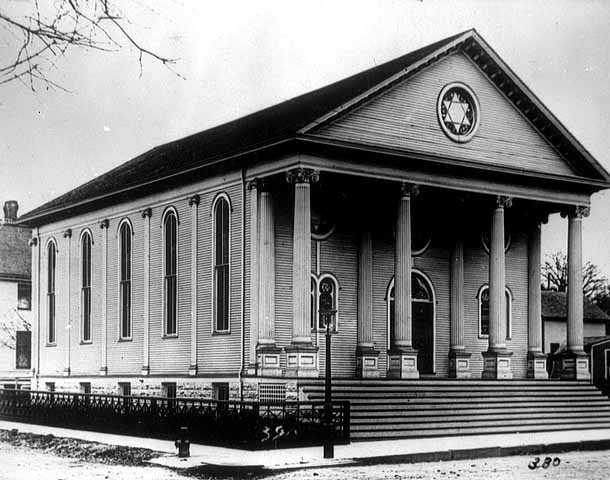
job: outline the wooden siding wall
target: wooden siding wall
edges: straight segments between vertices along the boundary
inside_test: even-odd
[[[520,114],[475,65],[462,54],[453,54],[430,67],[351,113],[313,133],[323,137],[363,144],[409,150],[492,165],[512,167],[539,172],[569,175],[574,174],[572,169]],[[471,141],[461,144],[451,141],[440,128],[436,112],[438,95],[445,85],[456,81],[463,82],[475,92],[480,104],[480,127]]]
[[[151,207],[150,227],[150,375],[187,375],[190,362],[191,306],[191,208],[188,204],[188,197],[199,192],[201,200],[198,210],[198,280],[199,284],[198,307],[198,371],[200,375],[237,374],[240,366],[241,321],[242,215],[241,185],[235,176],[206,182],[199,191],[169,192],[45,226],[41,231],[41,315],[40,376],[61,376],[66,366],[66,328],[70,317],[72,325],[70,329],[71,372],[73,376],[99,376],[102,336],[101,323],[104,307],[102,303],[102,254],[105,231],[100,229],[99,221],[109,218],[107,258],[107,340],[108,376],[139,376],[143,362],[144,296],[144,221],[140,210]],[[211,240],[213,227],[212,204],[218,193],[225,193],[231,202],[230,278],[230,333],[213,333],[213,281]],[[164,338],[163,313],[163,243],[162,214],[170,206],[175,207],[178,217],[178,336]],[[132,340],[119,341],[118,269],[118,227],[122,219],[128,219],[132,225]],[[92,236],[92,306],[91,311],[92,343],[82,344],[80,300],[81,274],[80,235],[84,228],[90,229]],[[47,346],[48,329],[46,292],[47,286],[47,243],[53,237],[57,242],[56,281],[56,346]],[[72,228],[70,278],[70,299],[67,298],[66,285],[68,239],[61,234],[67,228]],[[227,182],[224,188],[215,188],[209,184]]]
[[[327,240],[312,243],[312,272],[333,273],[339,282],[339,332],[333,336],[333,376],[352,377],[355,371],[355,353],[357,341],[357,278],[359,237],[356,225],[343,225]],[[440,376],[447,376],[450,339],[450,245],[445,242],[451,232],[441,230],[433,236],[431,247],[423,254],[414,258],[414,267],[430,279],[435,293],[435,373]],[[513,353],[513,371],[515,378],[525,378],[527,349],[527,236],[518,229],[514,230],[512,234],[511,246],[506,255],[506,282],[513,295],[512,312],[512,338],[506,341],[508,347]],[[478,336],[478,304],[477,293],[481,286],[488,283],[488,255],[481,244],[480,229],[469,234],[465,242],[465,285],[464,289],[466,349],[471,355],[473,377],[480,377],[483,365],[481,353],[487,350],[488,340]],[[276,339],[279,346],[284,347],[290,344],[292,325],[292,229],[291,202],[276,196]],[[395,244],[389,228],[373,232],[373,333],[375,345],[380,352],[379,367],[384,376],[387,368],[387,314],[386,291],[393,276]],[[320,372],[325,371],[324,336],[318,336],[320,350]],[[320,250],[320,264],[316,265],[316,249]],[[286,359],[282,356],[282,367]],[[313,332],[314,344],[317,337]]]

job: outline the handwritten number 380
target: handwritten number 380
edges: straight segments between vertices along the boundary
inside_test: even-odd
[[[547,456],[540,465],[540,457],[535,457],[535,459],[528,464],[528,468],[532,470],[541,467],[546,470],[550,466],[558,466],[561,461],[559,457],[552,458]]]

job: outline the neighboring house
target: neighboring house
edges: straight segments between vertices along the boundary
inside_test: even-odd
[[[0,386],[5,386],[18,384],[29,385],[31,374],[31,326],[32,322],[31,265],[31,249],[29,245],[31,238],[31,230],[16,224],[18,205],[16,201],[6,201],[4,205],[4,218],[0,226]]]
[[[556,352],[559,347],[566,344],[567,332],[567,292],[542,291],[542,308],[544,353],[551,354]],[[610,317],[604,312],[594,303],[585,297],[583,301],[584,312],[583,335],[585,339],[592,337],[603,337],[610,333]]]
[[[540,224],[549,213],[567,213],[570,271],[581,272],[582,226],[593,193],[610,186],[610,176],[473,29],[443,40],[320,89],[228,123],[155,148],[24,215],[20,221],[34,228],[34,386],[51,389],[254,399],[296,399],[306,383],[325,375],[324,321],[332,320],[332,372],[336,378],[469,378],[502,379],[547,378],[542,339],[540,256]],[[577,307],[568,314],[568,349],[560,364],[563,379],[588,379],[588,357],[583,353],[583,308]],[[583,305],[581,288],[570,288],[572,305]],[[569,285],[581,285],[575,274]]]

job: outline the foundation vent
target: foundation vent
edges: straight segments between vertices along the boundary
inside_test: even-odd
[[[262,403],[281,403],[285,401],[286,393],[286,388],[285,384],[260,383],[259,386],[259,401]]]

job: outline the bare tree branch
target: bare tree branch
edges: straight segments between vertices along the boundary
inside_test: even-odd
[[[21,14],[9,13],[5,6],[0,6],[0,25],[9,36],[8,45],[14,45],[14,55],[6,61],[0,61],[0,86],[18,80],[34,91],[39,85],[66,90],[49,78],[49,71],[55,67],[57,60],[70,50],[82,48],[105,52],[116,52],[125,44],[136,49],[141,77],[143,70],[143,57],[149,57],[159,62],[180,78],[184,78],[168,66],[177,60],[162,55],[152,50],[136,39],[130,28],[128,19],[121,15],[114,0],[37,0],[19,7],[26,12]]]

